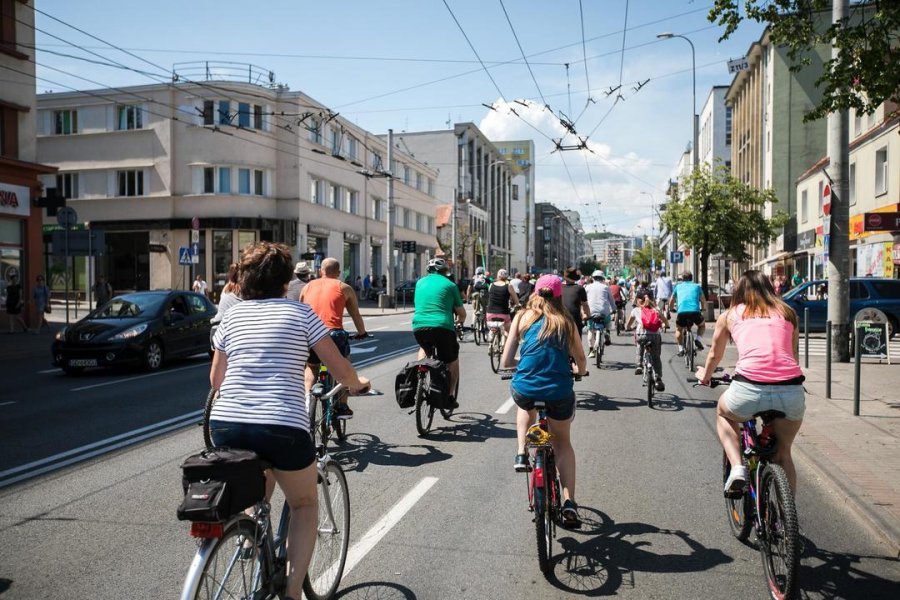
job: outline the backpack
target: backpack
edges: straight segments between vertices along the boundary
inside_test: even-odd
[[[265,482],[264,469],[268,468],[256,453],[247,450],[218,447],[187,457],[181,467],[183,472],[182,483],[185,496],[176,513],[179,520],[210,522],[223,521],[258,502],[265,496]]]
[[[426,358],[421,360],[408,363],[397,375],[395,381],[395,392],[397,402],[400,408],[412,408],[415,404],[415,399],[418,383],[418,366],[425,366],[428,370],[430,375],[427,379],[426,402],[437,409],[447,408],[449,404],[449,370],[444,362],[434,359]]]
[[[657,310],[647,307],[641,307],[641,324],[643,329],[647,332],[657,332],[661,328],[662,323]]]

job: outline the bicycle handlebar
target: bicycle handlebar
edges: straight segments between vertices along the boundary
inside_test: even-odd
[[[501,369],[498,373],[501,373],[501,380],[511,380],[517,369]],[[573,372],[572,376],[576,381],[580,381],[584,377],[590,376],[588,371],[583,374],[578,374]]]
[[[729,374],[718,377],[711,377],[707,387],[714,388],[720,385],[728,385],[733,381]],[[699,379],[695,377],[687,377],[686,381],[693,384],[693,387],[702,386],[706,386],[707,384],[700,383]]]

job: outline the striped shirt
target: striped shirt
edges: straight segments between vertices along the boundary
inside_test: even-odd
[[[308,305],[281,298],[259,300],[246,300],[232,307],[227,313],[215,333],[213,343],[216,350],[226,353],[227,367],[219,398],[212,409],[211,419],[232,422],[288,426],[308,430],[309,424],[305,401],[304,372],[310,348],[328,334],[328,330]]]

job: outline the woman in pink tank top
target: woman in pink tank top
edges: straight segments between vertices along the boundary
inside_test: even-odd
[[[791,455],[791,446],[800,428],[805,408],[803,384],[804,377],[798,361],[799,332],[797,316],[793,309],[778,297],[769,278],[758,270],[744,272],[734,290],[731,308],[718,317],[711,347],[705,365],[697,369],[696,376],[701,383],[707,384],[724,354],[729,338],[737,346],[738,356],[732,383],[719,399],[717,407],[717,433],[732,468],[725,486],[726,490],[737,490],[743,487],[748,476],[740,451],[739,424],[759,412],[778,409],[786,416],[772,421],[778,441],[777,452],[772,461],[784,468],[792,488],[796,489],[796,474]]]

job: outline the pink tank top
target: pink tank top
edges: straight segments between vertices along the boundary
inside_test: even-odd
[[[739,357],[735,369],[736,373],[740,374],[752,381],[767,383],[774,383],[791,380],[802,375],[802,371],[793,354],[793,325],[773,310],[767,318],[742,318],[746,306],[742,304],[731,309],[729,319],[731,336],[737,347]]]

